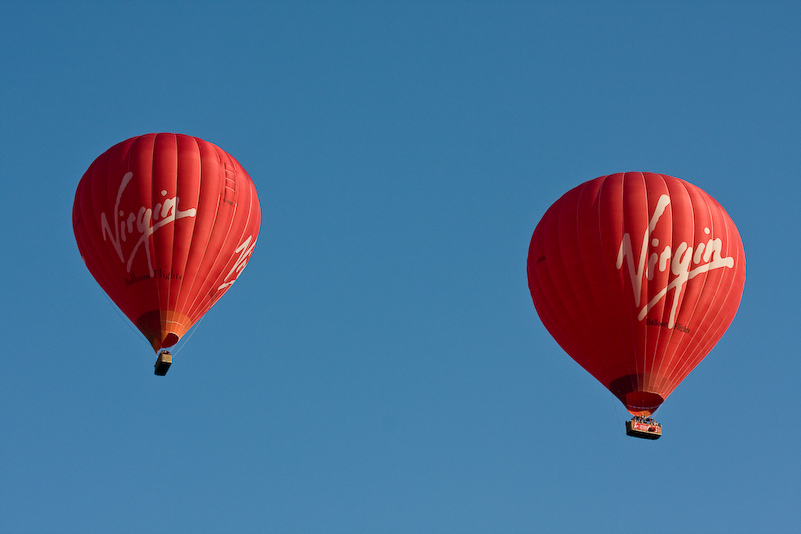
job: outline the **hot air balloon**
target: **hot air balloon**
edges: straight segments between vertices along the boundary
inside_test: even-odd
[[[634,417],[627,425],[627,434],[656,440],[661,434],[661,426],[650,417],[688,374],[699,364],[722,336],[737,313],[745,282],[745,255],[740,235],[726,211],[707,193],[684,180],[661,174],[633,172],[602,176],[579,185],[562,196],[547,211],[532,234],[527,263],[529,289],[538,314],[547,330],[568,355],[613,393]]]
[[[254,184],[237,160],[215,145],[198,138],[180,134],[158,133],[134,137],[110,147],[92,163],[78,184],[73,207],[73,226],[78,249],[89,271],[109,297],[142,333],[155,351],[173,346],[237,280],[254,250],[260,226],[260,208]],[[163,350],[156,363],[156,374],[165,374],[172,360],[170,352]]]

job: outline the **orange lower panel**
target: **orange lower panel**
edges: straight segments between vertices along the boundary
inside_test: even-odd
[[[148,340],[155,351],[175,345],[178,341],[191,327],[193,323],[188,316],[180,312],[171,310],[154,310],[141,315],[136,322],[136,326]]]

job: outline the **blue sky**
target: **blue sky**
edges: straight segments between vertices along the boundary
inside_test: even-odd
[[[0,409],[0,529],[4,532],[638,532],[794,532],[801,523],[798,321],[799,207],[801,156],[801,6],[794,2],[19,2],[0,2],[0,162],[5,192],[0,198],[7,229],[0,234],[2,275]],[[685,178],[717,198],[738,225],[747,254],[747,280],[740,311],[725,337],[657,412],[666,436],[654,443],[624,437],[624,406],[556,346],[539,321],[528,293],[525,264],[530,234],[549,205],[571,187],[597,176],[622,171],[652,171]],[[190,335],[165,378],[152,376],[153,352],[94,282],[78,256],[70,221],[75,186],[90,163],[108,147],[131,136],[160,131],[187,133],[216,143],[239,160],[256,182],[263,214],[259,243],[243,276]]]

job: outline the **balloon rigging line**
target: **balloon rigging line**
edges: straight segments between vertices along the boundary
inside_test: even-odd
[[[612,404],[615,415],[616,418],[619,425],[622,425],[622,423],[618,409],[619,407],[619,400],[613,397],[610,400]]]
[[[138,339],[142,339],[149,343],[149,342],[142,332],[137,329],[133,324],[110,297],[106,293],[101,291],[116,313],[123,323],[127,325],[129,329],[133,332]]]
[[[180,346],[173,353],[174,356],[178,354],[184,347],[192,337],[196,331],[198,326],[203,322],[205,316],[201,316],[201,317],[193,326],[190,330],[188,334],[180,340]]]

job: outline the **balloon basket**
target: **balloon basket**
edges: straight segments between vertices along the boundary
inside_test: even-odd
[[[628,436],[653,440],[659,439],[662,435],[662,426],[651,418],[635,417],[631,420],[626,422],[626,435]]]
[[[172,361],[172,354],[168,351],[164,350],[159,353],[158,358],[154,366],[154,374],[160,376],[164,376],[168,371],[171,365]]]

